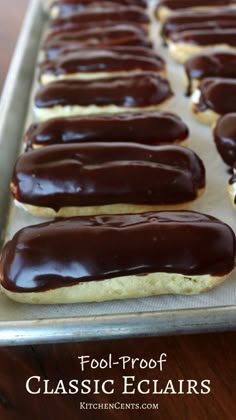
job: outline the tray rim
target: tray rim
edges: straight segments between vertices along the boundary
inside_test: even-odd
[[[81,316],[73,317],[18,321],[0,321],[0,346],[9,346],[56,343],[64,342],[85,341],[128,338],[128,337],[155,336],[182,334],[203,333],[217,331],[236,330],[236,305],[212,307],[210,308],[200,308],[171,310],[122,314]],[[30,0],[27,12],[11,63],[3,90],[0,105],[0,145],[16,90],[17,81],[22,70],[22,64],[28,52],[28,40],[42,3],[38,0]],[[31,86],[35,67],[32,59],[31,79],[29,83]],[[24,117],[18,130],[22,132]],[[3,222],[0,226],[2,236],[4,232]],[[8,191],[8,198],[11,196]],[[25,115],[27,110],[26,106]]]

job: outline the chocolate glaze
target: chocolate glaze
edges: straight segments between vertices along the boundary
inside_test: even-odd
[[[77,53],[81,52],[81,55],[85,54],[86,56],[87,51],[92,52],[92,51],[96,52],[97,50],[100,51],[122,55],[130,55],[134,57],[143,57],[141,56],[148,57],[156,57],[155,53],[153,49],[140,46],[132,45],[116,45],[114,46],[110,46],[102,48],[98,47],[100,46],[95,47],[91,47],[88,49],[84,48],[83,50],[79,50],[75,48],[70,47],[68,50],[64,49],[58,52],[57,56],[55,57],[55,61],[58,57],[58,60],[61,56],[63,57],[72,52],[77,52]]]
[[[217,53],[212,53],[197,55],[189,59],[185,64],[185,70],[188,80],[188,93],[191,93],[192,89],[192,80],[202,80],[203,78],[210,77],[236,78],[236,53],[230,52],[219,52]]]
[[[147,32],[146,28],[143,27],[134,23],[123,23],[107,22],[103,22],[102,26],[89,27],[86,25],[82,25],[71,28],[62,28],[61,30],[55,29],[50,31],[47,36],[45,40],[45,44],[49,43],[48,42],[61,40],[70,41],[74,40],[84,42],[88,40],[93,39],[101,41],[120,38],[122,34],[122,36],[129,36],[133,35],[140,36],[147,36],[148,32]],[[104,31],[101,33],[102,29]]]
[[[221,8],[220,10],[216,9],[196,11],[190,10],[172,13],[164,22],[162,28],[162,34],[164,38],[168,38],[171,33],[194,29],[198,29],[210,27],[228,27],[235,27],[236,21],[236,9],[228,8]]]
[[[179,146],[148,146],[135,143],[82,143],[78,144],[45,147],[28,152],[19,157],[15,166],[11,185],[14,198],[20,202],[42,207],[48,207],[58,210],[63,207],[72,206],[88,206],[121,203],[162,205],[183,203],[194,200],[198,194],[198,190],[205,187],[205,173],[203,164],[194,152],[187,148]]]
[[[158,10],[163,7],[167,8],[172,10],[185,9],[193,7],[210,7],[208,6],[215,7],[224,6],[235,5],[236,1],[234,0],[160,0],[157,6],[157,10]]]
[[[187,276],[202,275],[224,276],[234,269],[235,261],[235,236],[230,227],[213,217],[194,212],[156,212],[133,215],[121,215],[72,218],[27,227],[18,232],[4,247],[0,263],[0,280],[3,287],[10,291],[20,293],[48,291],[57,288],[70,286],[81,282],[98,281],[120,276],[137,275],[156,272],[179,273]]]
[[[147,38],[143,36],[137,36],[133,35],[125,37],[122,37],[122,33],[120,38],[116,39],[99,42],[97,45],[93,43],[95,40],[89,40],[82,43],[78,41],[70,41],[68,42],[63,40],[61,41],[53,41],[47,44],[45,51],[45,54],[48,59],[56,59],[60,54],[64,54],[70,52],[88,48],[92,49],[96,48],[100,49],[101,48],[107,48],[111,49],[118,48],[137,48],[137,53],[140,48],[147,50],[145,51],[153,52],[152,48],[153,48],[151,41],[147,40]]]
[[[66,18],[61,17],[51,20],[50,24],[50,28],[55,29],[61,29],[66,27],[70,27],[88,24],[92,26],[97,25],[101,25],[106,21],[110,21],[118,23],[126,23],[132,22],[140,24],[149,24],[150,20],[148,16],[143,9],[135,6],[114,6],[109,9],[105,9],[102,7],[95,9],[86,9],[77,13],[75,13]]]
[[[59,55],[58,59],[54,61],[47,61],[41,64],[40,76],[47,74],[52,74],[56,76],[60,76],[66,74],[87,73],[108,72],[120,72],[141,70],[148,71],[155,71],[160,72],[165,70],[165,62],[161,57],[154,54],[151,56],[144,55],[144,56],[128,53],[98,49],[86,49],[88,50],[76,51]]]
[[[100,7],[105,8],[109,8],[112,6],[118,6],[122,5],[129,6],[138,6],[142,8],[146,8],[147,4],[145,0],[105,0],[98,2],[98,0],[80,0],[78,3],[78,0],[60,0],[56,2],[50,7],[56,6],[58,8],[60,17],[61,16],[67,16],[71,14],[85,9],[92,8]]]
[[[197,111],[205,111],[209,109],[217,113],[221,114],[225,114],[233,112],[236,112],[236,79],[212,78],[205,78],[200,82],[199,89],[201,92],[201,94],[199,102],[196,106]]]
[[[146,144],[170,143],[185,140],[188,136],[188,128],[179,117],[173,114],[155,111],[157,112],[133,113],[128,113],[117,115],[90,116],[86,117],[60,118],[51,119],[40,124],[32,124],[25,137],[26,144],[28,149],[33,146],[44,146],[52,144],[62,144],[87,142],[115,142],[119,141],[126,142],[136,142]]]
[[[61,9],[63,9],[68,12],[76,10],[86,9],[89,7],[95,7],[95,5],[100,5],[100,7],[102,7],[101,5],[105,4],[109,4],[111,6],[120,5],[133,6],[137,6],[141,7],[146,8],[147,4],[147,0],[103,0],[98,2],[98,0],[79,0],[81,1],[75,0],[55,0],[52,5],[51,7],[57,6]]]
[[[214,138],[216,146],[218,151],[225,163],[232,167],[236,161],[236,113],[231,113],[224,116],[218,119],[216,126],[214,130]]]
[[[46,50],[47,57],[51,58],[56,57],[58,53],[63,50],[68,51],[72,49],[75,50],[83,48],[99,47],[99,48],[123,45],[134,45],[151,48],[152,44],[147,38],[146,31],[140,26],[128,24],[130,25],[118,25],[98,27],[82,31],[69,31],[71,30],[51,32],[46,39],[42,47]]]
[[[155,74],[144,72],[143,73],[132,75],[132,77],[124,76],[110,78],[108,84],[106,79],[98,79],[90,81],[81,81],[75,80],[57,81],[41,88],[38,92],[35,99],[35,106],[38,108],[50,108],[56,106],[77,105],[84,106],[95,105],[103,107],[104,106],[114,105],[127,108],[155,106],[166,100],[172,96],[172,92],[168,81],[164,78]]]
[[[209,46],[213,45],[213,46],[222,44],[226,44],[233,47],[236,47],[236,29],[232,28],[233,29],[221,29],[217,28],[205,29],[204,28],[200,30],[193,30],[178,32],[171,34],[170,39],[175,43],[183,43],[204,46]]]

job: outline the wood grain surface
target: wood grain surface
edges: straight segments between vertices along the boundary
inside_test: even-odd
[[[100,342],[14,348],[0,348],[0,420],[21,420],[32,419],[36,420],[61,419],[79,420],[88,419],[121,419],[202,420],[232,420],[236,418],[236,333],[229,333],[157,338],[136,339],[120,341]],[[0,38],[1,56],[0,89],[2,87],[28,0],[0,0]],[[133,371],[129,366],[124,372],[120,366],[115,366],[111,369],[95,369],[87,368],[85,372],[81,372],[78,356],[89,355],[93,358],[100,359],[108,357],[111,352],[115,360],[125,355],[136,358],[157,359],[161,353],[167,353],[167,361],[164,365],[162,373],[157,369],[140,369],[136,367]],[[103,393],[83,395],[79,392],[74,395],[67,395],[43,394],[43,381],[49,379],[49,390],[55,389],[59,380],[63,379],[65,386],[71,379],[95,381],[114,380],[114,394],[108,395]],[[165,386],[170,378],[177,388],[178,380],[182,379],[186,382],[189,378],[198,381],[205,379],[210,380],[211,393],[207,394],[162,394],[154,395],[152,387],[153,380],[160,380],[160,387]],[[146,410],[137,408],[133,410],[116,409],[91,409],[84,410],[81,406],[81,402],[105,404],[112,403],[159,404],[159,409]],[[150,381],[150,394],[144,394],[137,392],[133,395],[123,395],[123,375],[135,376],[135,384],[144,379]],[[41,376],[41,393],[36,395],[29,394],[26,390],[26,380],[33,376]],[[32,382],[32,389],[37,390],[37,382]]]

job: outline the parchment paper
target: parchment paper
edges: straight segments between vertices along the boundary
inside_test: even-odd
[[[173,112],[181,116],[190,128],[189,146],[203,159],[206,168],[207,178],[207,187],[203,196],[193,205],[191,209],[212,215],[219,218],[230,225],[236,231],[236,214],[229,201],[226,189],[229,177],[228,169],[217,153],[210,128],[195,121],[188,110],[189,100],[185,95],[184,74],[182,66],[175,63],[169,56],[167,51],[162,45],[161,39],[158,35],[158,24],[154,24],[152,30],[152,36],[155,41],[156,51],[165,58],[168,66],[168,76],[176,96],[161,108]],[[207,308],[236,305],[236,275],[235,271],[224,284],[209,292],[193,296],[163,296],[139,299],[101,303],[47,306],[35,306],[18,304],[7,299],[4,295],[0,293],[0,321],[6,320],[11,321],[46,319],[52,318],[124,313],[171,310],[187,308]],[[7,238],[11,237],[18,230],[26,225],[40,223],[43,219],[36,219],[12,205],[11,208],[7,233]],[[31,102],[29,114],[27,119],[26,128],[33,119]]]

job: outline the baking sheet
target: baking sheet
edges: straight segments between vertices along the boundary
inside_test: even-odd
[[[99,338],[127,335],[160,334],[234,328],[236,324],[236,272],[225,283],[212,291],[200,295],[190,296],[163,296],[113,302],[68,305],[42,306],[23,305],[9,300],[0,293],[0,344],[18,344],[36,342],[66,341],[74,339]],[[13,163],[21,143],[22,132],[32,120],[32,98],[24,127],[25,107],[35,68],[35,57],[45,20],[38,0],[32,0],[24,27],[4,92],[1,106],[4,111],[0,121],[0,168],[1,182],[0,199],[6,206],[9,195],[8,187]],[[189,99],[185,97],[185,90],[182,66],[174,63],[163,46],[158,34],[158,25],[153,25],[152,36],[155,41],[155,50],[166,59],[168,66],[168,74],[175,96],[167,103],[163,105],[162,109],[174,112],[181,116],[188,125],[190,130],[189,146],[198,153],[204,162],[207,172],[207,188],[205,194],[192,206],[193,210],[200,211],[217,217],[229,224],[236,230],[235,220],[236,216],[227,196],[226,187],[229,176],[228,170],[216,152],[210,128],[195,121],[189,113]],[[19,229],[30,224],[39,223],[43,220],[34,218],[12,204],[5,237],[10,238]],[[5,222],[6,210],[2,206],[0,215],[2,227]],[[64,332],[67,325],[67,335]],[[121,325],[125,326],[122,331]]]

